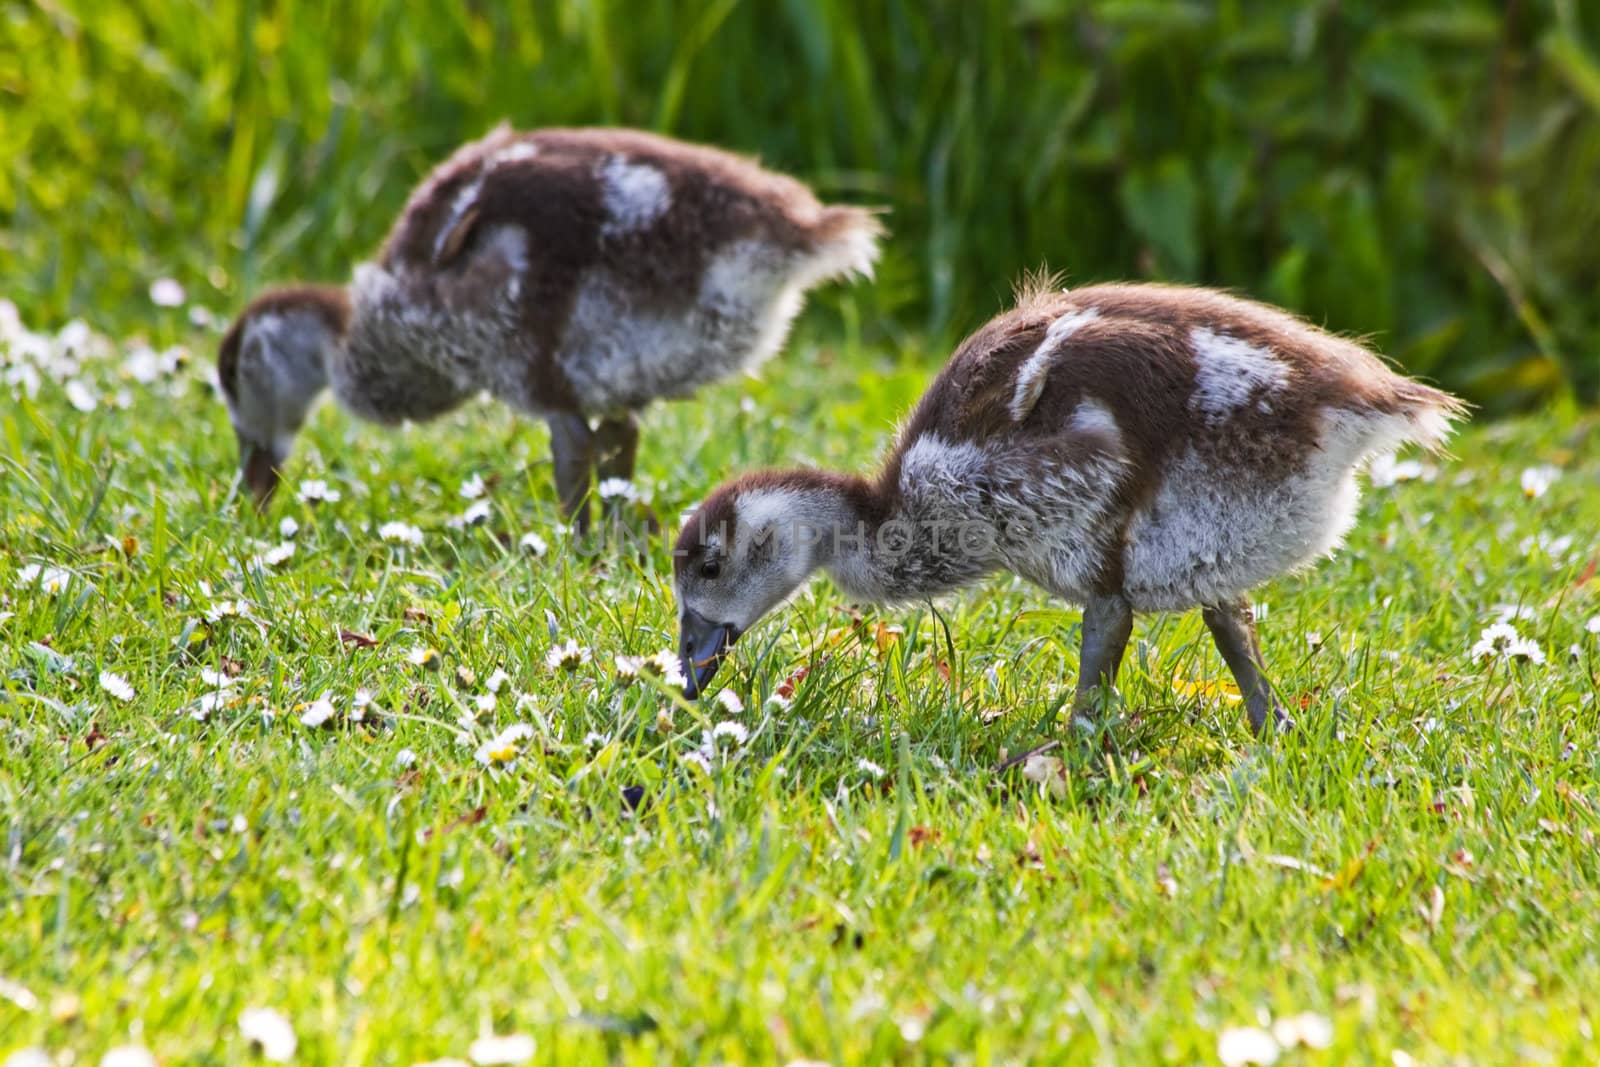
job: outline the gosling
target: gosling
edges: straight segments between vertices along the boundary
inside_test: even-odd
[[[1241,692],[1253,732],[1293,725],[1266,677],[1248,593],[1266,580],[1303,568],[1336,549],[1356,518],[1359,471],[1370,457],[1411,442],[1436,451],[1465,409],[1458,399],[1395,373],[1363,346],[1325,332],[1283,311],[1216,291],[1148,284],[1111,284],[1064,291],[1035,290],[965,340],[920,401],[875,478],[804,469],[746,474],[719,487],[687,518],[673,552],[683,668],[691,698],[707,687],[735,640],[823,569],[853,599],[894,604],[944,594],[1008,570],[1084,608],[1074,714],[1089,719],[1112,690],[1136,613],[1198,608]]]
[[[374,261],[356,267],[350,287],[296,286],[266,292],[247,307],[221,342],[218,380],[238,440],[242,478],[261,508],[270,500],[297,432],[326,386],[348,412],[384,425],[433,419],[482,391],[548,423],[558,497],[566,514],[586,527],[591,477],[631,479],[639,436],[637,412],[655,399],[683,397],[706,384],[753,367],[779,350],[807,292],[827,279],[871,273],[884,227],[868,208],[823,205],[804,184],[729,153],[631,130],[577,128],[517,132],[504,125],[448,158],[414,191]]]

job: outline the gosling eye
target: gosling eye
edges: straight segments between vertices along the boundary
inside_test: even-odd
[[[722,565],[720,560],[714,558],[705,560],[700,567],[700,575],[703,579],[714,580],[720,576]]]

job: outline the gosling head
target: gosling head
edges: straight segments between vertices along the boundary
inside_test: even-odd
[[[275,490],[295,436],[328,380],[328,362],[333,352],[342,345],[350,314],[349,300],[341,288],[322,286],[305,286],[274,290],[253,301],[231,326],[219,349],[218,379],[239,445],[241,476],[259,508],[265,508]]]
[[[674,581],[679,610],[680,653],[686,684],[685,695],[692,699],[703,691],[738,638],[799,590],[825,558],[837,505],[824,486],[809,484],[818,476],[799,472],[748,476],[718,488],[685,521],[674,549]]]

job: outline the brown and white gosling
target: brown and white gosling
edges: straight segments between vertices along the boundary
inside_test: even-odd
[[[1075,712],[1086,715],[1115,681],[1136,612],[1198,608],[1243,695],[1252,730],[1290,723],[1267,680],[1247,594],[1253,587],[1331,553],[1356,518],[1359,470],[1366,459],[1409,442],[1436,450],[1465,409],[1460,400],[1394,373],[1362,345],[1329,334],[1281,310],[1210,290],[1119,283],[1028,294],[965,341],[917,405],[879,474],[871,478],[806,469],[748,474],[720,486],[689,516],[676,543],[674,563],[683,665],[690,697],[704,689],[736,639],[823,569],[846,594],[869,602],[901,602],[944,594],[998,571],[1010,571],[1084,608]]]
[[[220,345],[219,380],[238,440],[243,478],[262,506],[270,498],[297,431],[325,386],[354,415],[385,424],[434,418],[482,391],[549,423],[558,496],[567,513],[585,524],[591,476],[631,478],[639,436],[635,413],[654,399],[678,397],[765,359],[779,349],[807,291],[827,279],[871,272],[883,228],[869,209],[822,205],[805,185],[738,156],[637,131],[581,128],[518,132],[502,126],[441,163],[412,194],[374,261],[356,267],[350,287],[304,286],[271,290],[246,307]]]

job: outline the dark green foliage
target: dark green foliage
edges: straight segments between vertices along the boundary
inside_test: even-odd
[[[1395,358],[1494,409],[1525,404],[1567,386],[1592,401],[1600,392],[1600,6],[1579,0],[1103,2],[1060,0],[708,0],[545,0],[504,6],[455,0],[351,0],[336,5],[239,1],[102,3],[6,5],[0,28],[0,287],[38,319],[79,313],[110,325],[145,314],[140,295],[151,278],[172,273],[208,302],[231,311],[263,280],[338,276],[375,245],[414,180],[453,146],[505,117],[520,125],[604,122],[644,126],[742,149],[812,180],[828,195],[891,206],[892,254],[872,291],[859,291],[869,331],[907,327],[946,342],[995,311],[1022,270],[1047,262],[1077,282],[1129,276],[1224,284],[1298,309],[1335,329],[1368,335]]]

